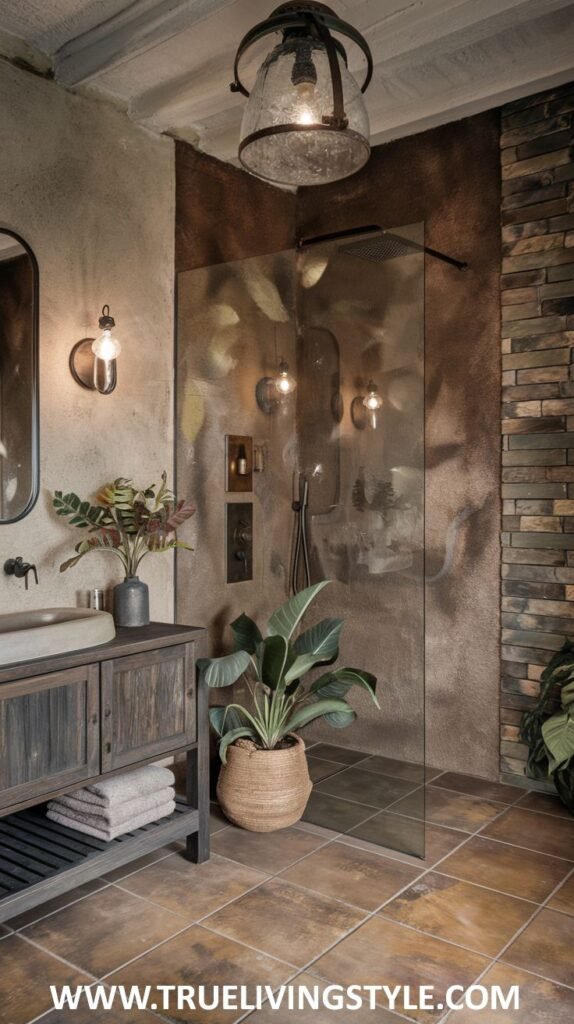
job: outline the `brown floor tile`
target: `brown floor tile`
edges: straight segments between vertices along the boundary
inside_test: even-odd
[[[559,797],[554,795],[535,792],[529,792],[519,801],[517,805],[520,809],[552,814],[574,822],[574,817],[562,802]]]
[[[558,983],[574,986],[574,918],[556,911],[544,909],[524,931],[510,947],[504,955],[503,960],[508,963],[543,976]]]
[[[270,874],[276,874],[294,862],[312,853],[324,843],[323,839],[298,829],[290,828],[270,833],[254,833],[232,826],[211,841],[213,852],[245,865]]]
[[[24,1024],[50,1009],[53,1005],[49,985],[61,986],[66,985],[76,986],[90,983],[92,979],[28,943],[18,936],[12,935],[3,940],[1,944],[0,997],[0,1021],[4,1024]]]
[[[476,835],[457,851],[441,863],[438,870],[442,873],[539,903],[543,902],[572,868],[568,862],[532,851],[523,850]]]
[[[380,756],[373,756],[361,763],[361,768],[398,778],[420,785],[441,775],[441,771],[416,763]]]
[[[56,1010],[41,1018],[41,1024],[158,1024],[158,1016],[141,1010],[125,1010],[118,1007],[111,1010],[92,1010],[84,1006],[73,1011],[67,1010]]]
[[[486,780],[463,774],[449,772],[443,775],[432,784],[437,787],[455,791],[487,800],[508,804],[514,803],[525,792],[521,788]]]
[[[154,906],[113,886],[109,887],[30,926],[21,933],[40,945],[98,977],[118,967],[130,959],[139,955],[186,926],[186,919]]]
[[[181,843],[174,842],[170,845],[151,852],[144,856],[128,863],[102,876],[107,882],[116,882],[136,872],[137,871],[165,858],[170,855],[181,851],[182,847]]]
[[[451,1018],[458,1024],[570,1024],[574,1018],[574,992],[501,963],[497,963],[487,973],[480,983],[486,986],[499,986],[505,994],[514,986],[520,986],[519,1008],[473,1010],[463,1009],[454,1013]]]
[[[328,744],[320,744],[312,748],[311,752],[313,757],[324,759],[348,765],[352,765],[362,760],[366,759],[369,755],[362,752]]]
[[[313,972],[326,979],[341,984],[380,985],[382,978],[387,986],[411,986],[412,992],[420,985],[434,985],[437,1001],[443,1001],[445,990],[455,982],[468,987],[480,974],[489,962],[485,957],[418,932],[381,917],[373,917],[313,965]],[[437,1021],[444,1015],[444,1011],[405,1011],[400,997],[395,1008],[420,1022]]]
[[[203,864],[192,864],[183,855],[179,854],[149,867],[122,881],[122,888],[182,916],[190,923],[206,916],[265,880],[268,875],[215,855]]]
[[[205,920],[205,925],[238,941],[301,967],[338,940],[361,920],[364,914],[332,899],[298,888],[279,879],[273,879]]]
[[[302,1002],[302,1010],[295,1009],[291,1011],[285,1006],[274,1010],[268,1005],[247,1018],[248,1024],[294,1024],[295,1020],[306,1021],[310,1024],[358,1024],[401,1024],[401,1018],[382,1008],[376,1008],[372,1010],[367,1006],[358,1010],[353,1010],[345,1017],[340,1010],[330,1009],[322,1005],[317,1009],[310,1009],[308,1003]],[[307,972],[302,972],[288,984],[294,988],[307,988],[313,996],[316,989],[322,991],[328,986],[318,978]]]
[[[397,803],[393,807],[393,812],[424,819],[432,823],[473,833],[503,811],[503,806],[480,798],[428,786],[425,790],[418,790]]]
[[[311,794],[303,816],[303,821],[309,822],[319,826],[339,832],[346,832],[370,816],[377,813],[379,808],[348,801],[314,790]]]
[[[570,915],[574,915],[574,875],[571,875],[570,877],[547,905],[552,909],[559,910]]]
[[[359,908],[372,911],[411,882],[420,872],[415,869],[377,854],[368,852],[338,842],[326,846],[284,872],[281,876],[287,880],[329,896],[343,900]]]
[[[344,767],[341,763],[331,762],[331,761],[315,758],[308,754],[307,761],[310,777],[313,783],[319,782],[341,771]]]
[[[11,919],[6,923],[8,927],[14,930],[20,929],[54,912],[62,909],[72,903],[104,888],[108,883],[99,879],[86,882],[81,886],[44,903]]]
[[[468,837],[459,831],[444,828],[410,818],[403,817],[390,812],[382,812],[355,828],[349,834],[348,840],[375,844],[384,851],[394,851],[407,862],[417,866],[415,859],[422,868],[431,866],[463,842]]]
[[[574,821],[567,821],[560,818],[521,810],[517,808],[509,808],[498,820],[487,827],[482,834],[510,843],[550,855],[574,861]]]
[[[431,872],[383,908],[381,914],[396,921],[493,957],[497,955],[532,915],[534,908],[532,904],[474,885]]]
[[[319,783],[315,788],[315,793],[324,793],[336,796],[340,798],[374,806],[381,810],[415,789],[416,783],[381,775],[371,771],[366,771],[360,767],[351,767],[332,778]]]
[[[226,818],[218,804],[212,803],[210,809],[210,834],[214,835],[230,825],[230,821]]]
[[[268,984],[275,988],[285,982],[293,973],[293,968],[262,954],[254,954],[253,950],[199,926],[192,927],[111,976],[108,980],[109,984],[138,985],[204,985],[209,998],[211,986],[245,985],[249,994],[253,994],[252,986]],[[170,1021],[192,1024],[230,1024],[243,1014],[238,1011],[215,1010],[211,1011],[192,1010],[188,1007],[179,1011],[174,1007],[168,1011],[161,1008],[161,1016]]]

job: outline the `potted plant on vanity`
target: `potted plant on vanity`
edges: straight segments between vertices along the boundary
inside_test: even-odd
[[[74,566],[90,551],[111,551],[120,558],[125,574],[125,580],[114,588],[114,618],[118,626],[141,626],[149,624],[149,593],[147,584],[139,580],[137,570],[143,559],[150,553],[164,552],[179,547],[191,550],[188,545],[175,539],[178,527],[195,513],[195,506],[188,500],[177,500],[172,491],[168,489],[164,471],[159,488],[155,484],[143,489],[136,487],[130,479],[118,478],[111,484],[105,485],[97,495],[95,504],[82,500],[74,493],[55,492],[53,502],[57,514],[69,519],[70,525],[88,531],[88,536],[75,546],[76,555],[61,564],[60,573]]]
[[[346,727],[355,720],[356,714],[345,698],[352,685],[364,689],[377,707],[376,677],[363,670],[352,668],[331,668],[308,685],[303,684],[302,677],[317,665],[333,665],[338,657],[339,639],[343,623],[341,619],[325,619],[295,636],[304,615],[315,597],[330,581],[324,581],[302,591],[284,604],[269,618],[265,638],[252,618],[243,614],[231,624],[235,645],[234,652],[224,657],[199,660],[198,665],[204,682],[211,688],[227,687],[245,678],[250,697],[249,706],[236,703],[210,708],[210,720],[219,738],[219,749],[222,765],[217,788],[218,799],[226,816],[234,823],[250,831],[265,832],[287,827],[301,818],[312,788],[307,765],[304,742],[297,731],[320,717],[336,728]]]

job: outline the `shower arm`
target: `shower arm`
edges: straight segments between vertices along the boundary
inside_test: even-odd
[[[364,234],[385,233],[385,229],[378,225],[371,224],[324,234],[316,236],[305,237],[297,239],[296,247],[298,251],[308,247],[331,241],[338,241]],[[468,270],[468,263],[454,258],[430,247],[408,240],[409,246],[416,250],[455,267],[460,271]]]

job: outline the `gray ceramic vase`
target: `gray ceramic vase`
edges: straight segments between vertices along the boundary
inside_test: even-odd
[[[116,626],[133,627],[141,627],[149,624],[149,592],[148,585],[139,580],[138,576],[124,578],[123,582],[114,587],[114,618]]]

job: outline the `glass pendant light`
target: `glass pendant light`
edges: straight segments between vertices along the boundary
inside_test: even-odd
[[[368,116],[362,95],[369,83],[372,73],[372,57],[367,43],[357,30],[342,20],[329,8],[322,4],[306,0],[284,4],[275,10],[266,21],[255,26],[240,43],[235,62],[235,79],[230,88],[248,97],[242,122],[239,158],[245,168],[260,177],[279,183],[298,186],[324,184],[344,178],[358,171],[368,160],[370,152]],[[262,37],[273,32],[281,32],[282,40],[271,51],[262,64],[250,95],[239,78],[239,63],[246,50]],[[367,60],[366,76],[361,87],[348,69],[345,47],[331,32],[346,36],[360,48]]]

